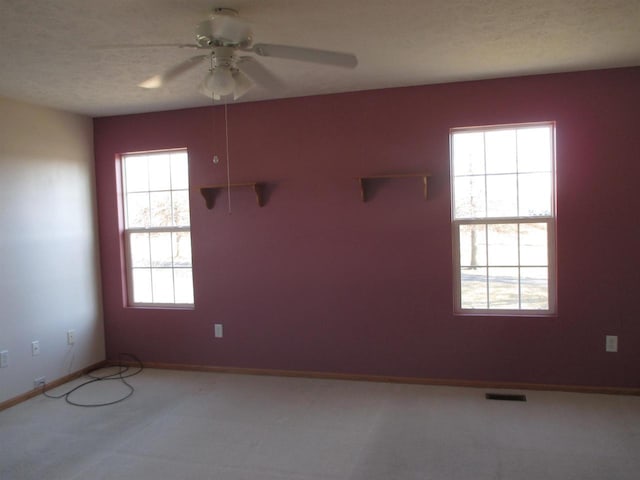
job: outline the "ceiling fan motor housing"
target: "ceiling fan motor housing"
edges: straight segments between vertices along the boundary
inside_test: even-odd
[[[212,29],[211,24],[212,20],[206,20],[198,24],[196,28],[196,42],[198,46],[203,48],[216,46],[216,39],[212,35]]]
[[[245,21],[239,18],[237,11],[227,8],[215,8],[212,13],[209,19],[202,22],[196,27],[196,43],[201,48],[207,48],[223,46],[244,48],[249,46],[252,41],[252,35],[248,25]]]

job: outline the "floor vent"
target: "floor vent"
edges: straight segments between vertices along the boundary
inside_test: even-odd
[[[485,398],[489,400],[496,400],[513,401],[517,401],[526,402],[526,396],[521,394],[510,394],[490,393],[486,393]]]

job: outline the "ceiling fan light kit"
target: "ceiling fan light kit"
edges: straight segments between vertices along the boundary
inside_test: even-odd
[[[201,93],[215,100],[232,95],[235,101],[256,85],[271,90],[277,89],[282,85],[278,78],[274,75],[251,55],[238,55],[239,52],[261,56],[287,59],[354,69],[358,61],[354,54],[292,46],[260,43],[253,45],[253,36],[249,23],[238,16],[237,11],[227,8],[215,8],[209,18],[197,25],[195,33],[196,44],[180,44],[172,45],[181,48],[192,48],[209,52],[192,57],[170,68],[161,74],[157,74],[140,83],[140,87],[150,89],[159,88],[200,64],[208,57],[210,61],[210,69],[198,88]]]

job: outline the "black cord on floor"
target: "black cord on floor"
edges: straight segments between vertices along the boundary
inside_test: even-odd
[[[112,374],[100,376],[92,375],[94,372],[103,368],[92,371],[86,375],[91,379],[60,395],[50,395],[45,390],[46,385],[43,385],[43,395],[49,398],[56,399],[64,398],[66,402],[72,405],[82,407],[99,407],[113,405],[121,402],[132,396],[135,390],[133,386],[128,383],[126,379],[134,376],[142,372],[144,367],[141,361],[134,355],[126,353],[121,353],[118,357],[119,362],[123,362],[123,359],[128,358],[134,361],[138,364],[133,372],[129,372],[131,367],[121,363],[117,364],[118,371]],[[82,388],[93,383],[103,381],[109,381],[111,380],[120,380],[128,389],[128,393],[123,397],[113,401],[102,403],[93,403],[89,404],[76,402],[70,399],[70,395]]]

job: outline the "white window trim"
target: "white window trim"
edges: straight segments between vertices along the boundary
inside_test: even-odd
[[[122,187],[119,193],[122,201],[123,228],[125,261],[126,301],[126,306],[130,308],[168,309],[177,310],[195,310],[195,302],[191,303],[133,302],[133,272],[134,268],[131,256],[131,245],[130,238],[132,234],[160,232],[162,233],[187,232],[191,233],[191,225],[185,226],[138,227],[128,227],[127,222],[127,193],[137,193],[148,192],[148,190],[127,192],[126,187],[126,180],[125,161],[127,156],[148,155],[175,152],[185,152],[188,159],[188,150],[185,148],[175,148],[177,149],[137,152],[129,152],[120,155],[120,172],[122,183]],[[173,192],[185,190],[189,193],[189,189],[170,189],[165,191],[170,192],[173,200]],[[191,268],[193,276],[193,264]],[[171,271],[177,268],[171,267]]]
[[[454,294],[454,314],[468,316],[553,317],[557,315],[557,277],[556,254],[556,225],[557,221],[556,206],[556,123],[552,121],[524,123],[469,127],[451,128],[449,138],[450,163],[451,211]],[[484,132],[512,128],[535,127],[537,126],[550,126],[552,155],[551,162],[551,208],[552,216],[492,217],[455,219],[455,181],[453,159],[453,133],[480,131]],[[506,223],[547,223],[548,279],[548,309],[498,309],[462,308],[461,301],[460,241],[459,237],[460,225],[474,224],[483,225],[503,224]],[[513,267],[521,268],[522,264]]]

